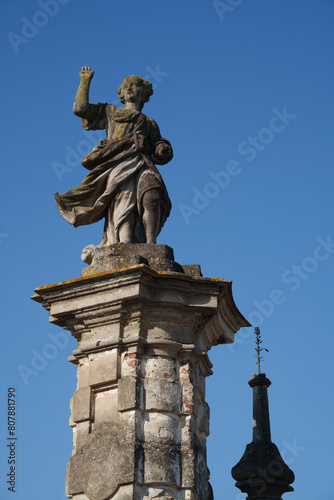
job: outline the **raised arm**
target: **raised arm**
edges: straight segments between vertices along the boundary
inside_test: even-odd
[[[89,103],[89,91],[90,83],[94,75],[94,71],[89,68],[91,67],[83,67],[79,73],[81,79],[77,93],[74,102],[73,107],[73,111],[76,115],[89,121],[91,121],[95,119],[98,113],[98,106]]]

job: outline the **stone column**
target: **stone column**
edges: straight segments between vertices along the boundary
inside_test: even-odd
[[[38,288],[34,298],[50,311],[50,321],[70,331],[77,340],[77,347],[69,359],[77,368],[77,389],[72,397],[70,424],[73,428],[73,453],[67,468],[66,494],[70,500],[149,500],[155,498],[175,500],[206,500],[208,485],[206,458],[206,439],[209,434],[209,407],[205,400],[205,378],[212,373],[207,351],[214,345],[233,342],[234,334],[241,326],[249,326],[236,307],[232,298],[231,281],[201,277],[198,266],[175,267],[180,271],[158,271],[144,263],[98,273],[84,271],[82,278]],[[157,259],[155,267],[165,268],[167,264]]]
[[[269,410],[267,389],[271,384],[269,379],[265,377],[265,374],[259,374],[249,381],[249,385],[253,388],[253,441],[260,441],[271,442],[271,437]]]

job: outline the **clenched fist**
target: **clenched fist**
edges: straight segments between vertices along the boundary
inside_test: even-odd
[[[155,153],[157,158],[162,159],[164,159],[172,155],[173,154],[172,149],[168,144],[159,144],[157,145]]]

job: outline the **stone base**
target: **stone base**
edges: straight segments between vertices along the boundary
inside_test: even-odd
[[[233,300],[230,281],[201,277],[199,266],[181,266],[174,261],[172,249],[165,245],[122,245],[96,248],[94,259],[83,277],[38,288],[33,299],[40,303],[50,312],[50,322],[70,331],[77,340],[77,347],[69,359],[77,368],[77,388],[72,398],[70,424],[73,429],[73,453],[67,468],[67,497],[74,500],[207,500],[208,484],[208,473],[206,461],[206,440],[209,433],[209,407],[205,400],[205,378],[213,373],[207,352],[215,345],[232,342],[238,328],[250,325],[238,310]]]
[[[173,272],[184,273],[193,276],[201,276],[200,265],[192,265],[182,266],[174,261],[174,256],[173,249],[167,245],[161,244],[125,244],[121,243],[99,247],[94,250],[93,259],[91,265],[82,270],[83,277],[107,271],[110,271],[139,264],[145,264],[157,271]]]
[[[192,490],[188,489],[182,490],[167,488],[163,486],[149,487],[145,486],[141,487],[137,485],[125,485],[120,487],[110,500],[197,500]],[[69,500],[91,500],[84,494],[78,494],[80,495],[69,496]]]

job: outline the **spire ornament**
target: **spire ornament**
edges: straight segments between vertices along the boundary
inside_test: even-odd
[[[255,339],[256,346],[255,351],[256,349],[256,354],[258,369],[258,374],[262,373],[261,372],[261,368],[260,366],[261,360],[264,358],[260,355],[263,350],[267,352],[269,352],[269,350],[260,346],[262,343],[260,329],[257,325],[254,332],[256,336],[256,341]]]

